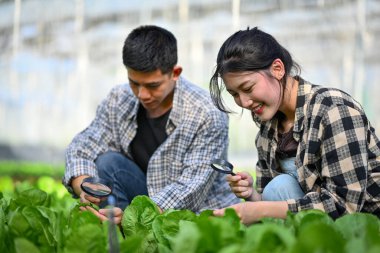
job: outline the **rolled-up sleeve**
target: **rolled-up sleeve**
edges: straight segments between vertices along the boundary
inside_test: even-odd
[[[113,138],[110,117],[110,112],[112,107],[115,102],[116,96],[111,92],[109,96],[98,106],[95,119],[92,122],[85,130],[76,135],[66,150],[65,156],[66,164],[66,170],[63,179],[63,183],[70,193],[74,194],[71,186],[71,182],[73,178],[83,175],[97,176],[96,166],[94,162],[98,155],[105,152],[110,149],[115,149],[116,146]]]

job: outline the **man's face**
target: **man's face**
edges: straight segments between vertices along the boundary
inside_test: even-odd
[[[172,106],[174,90],[175,84],[178,79],[181,72],[181,68],[176,66],[172,71],[166,74],[162,74],[161,70],[157,70],[150,72],[142,72],[127,68],[128,74],[129,83],[132,90],[134,94],[139,100],[142,105],[146,110],[148,112],[148,116],[153,118],[158,117],[162,115],[169,110]]]

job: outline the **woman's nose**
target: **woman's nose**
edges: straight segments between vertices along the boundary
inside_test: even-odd
[[[240,95],[240,99],[241,105],[244,109],[245,108],[249,109],[253,102],[252,99],[248,96],[244,95]]]

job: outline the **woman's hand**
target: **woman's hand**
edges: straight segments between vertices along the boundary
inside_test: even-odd
[[[261,218],[254,214],[258,213],[255,210],[255,202],[243,202],[227,207],[235,210],[242,223],[246,225],[249,225],[257,221]],[[213,211],[213,215],[216,216],[224,216],[225,211],[226,207],[222,209],[217,209]]]
[[[226,208],[231,208],[235,210],[238,216],[243,224],[248,225],[260,221],[260,219],[267,217],[285,219],[287,215],[288,210],[288,205],[286,201],[257,201],[255,202],[242,202],[228,207]],[[217,209],[212,212],[216,216],[224,216],[225,211],[226,207],[222,209]]]
[[[96,210],[90,206],[83,206],[79,208],[83,211],[89,211],[96,215],[101,221],[107,221],[109,216],[109,212],[113,211],[113,216],[114,222],[116,225],[120,225],[122,220],[123,212],[121,208],[115,207],[111,209],[99,209],[99,211]]]
[[[261,197],[256,191],[253,187],[253,179],[251,175],[247,172],[238,172],[235,176],[229,175],[226,178],[229,184],[231,189],[236,196],[247,200],[256,201],[261,200]]]

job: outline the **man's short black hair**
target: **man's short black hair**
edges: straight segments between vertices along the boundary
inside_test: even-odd
[[[164,74],[170,72],[177,63],[177,43],[176,39],[172,33],[160,27],[152,25],[145,26],[141,26],[133,30],[126,39],[123,48],[123,62],[126,67],[135,70],[135,71],[148,72],[154,71],[158,69]]]

